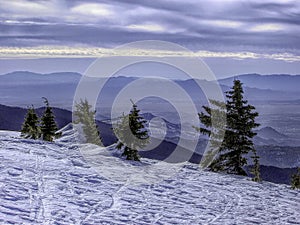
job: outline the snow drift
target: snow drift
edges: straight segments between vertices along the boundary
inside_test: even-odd
[[[266,182],[258,183],[251,182],[248,178],[218,174],[202,171],[195,165],[187,163],[171,176],[155,183],[143,183],[134,185],[129,182],[125,183],[120,180],[110,179],[99,172],[100,165],[110,165],[112,171],[123,178],[126,173],[133,176],[139,176],[138,170],[134,169],[134,174],[130,174],[130,168],[141,168],[146,164],[151,165],[157,161],[144,159],[140,165],[129,163],[120,158],[116,152],[108,148],[97,148],[93,146],[84,146],[89,154],[83,157],[81,150],[74,141],[74,132],[66,128],[63,131],[63,137],[54,143],[21,139],[18,132],[0,131],[0,224],[8,224],[12,223],[23,224],[297,224],[300,220],[300,195],[298,191],[293,191],[286,185],[279,185]],[[152,171],[155,175],[154,168],[163,171],[169,169],[168,164],[158,164],[162,166],[152,167]],[[98,163],[95,167],[90,161],[94,159]]]

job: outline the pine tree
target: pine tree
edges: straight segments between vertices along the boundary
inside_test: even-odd
[[[48,141],[53,141],[54,137],[56,137],[57,126],[55,120],[54,113],[53,115],[52,109],[49,105],[47,98],[43,98],[46,105],[46,108],[43,115],[41,119],[41,126],[42,136],[43,140]]]
[[[36,139],[40,138],[41,134],[41,131],[39,125],[39,119],[37,115],[33,106],[29,108],[28,107],[27,113],[25,117],[24,123],[23,123],[21,131],[21,137],[27,138]]]
[[[145,124],[146,122],[139,113],[141,111],[137,109],[137,105],[132,102],[133,106],[132,110],[131,110],[129,115],[123,115],[121,121],[118,125],[117,129],[115,130],[119,140],[117,144],[117,149],[123,150],[122,155],[128,160],[140,161],[140,156],[137,150],[145,147],[148,142],[148,138],[149,138],[147,130],[145,128]],[[135,136],[135,139],[132,138],[131,135]]]
[[[223,139],[225,131],[224,130],[224,123],[226,123],[223,118],[226,118],[226,106],[227,105],[222,102],[217,101],[213,100],[209,100],[212,106],[211,108],[207,106],[202,106],[206,113],[200,112],[199,115],[200,120],[204,127],[194,127],[196,130],[206,135],[210,136],[211,147],[203,156],[203,160],[202,158],[200,167],[205,168],[209,167],[209,168],[214,171],[217,169],[212,166],[211,162],[213,162],[219,152],[219,146],[221,146]],[[214,119],[214,126],[212,130],[212,127],[212,116]]]
[[[259,182],[261,182],[260,170],[259,157],[257,154],[255,149],[253,149],[253,151],[254,155],[252,156],[253,162],[254,163],[253,167],[251,171],[254,176],[252,179],[252,181]]]
[[[89,104],[87,100],[80,100],[80,103],[75,104],[76,109],[75,110],[74,115],[77,119],[73,122],[75,123],[84,125],[83,126],[83,130],[86,140],[87,143],[97,144],[95,145],[103,146],[102,142],[102,138],[100,137],[100,133],[99,133],[97,124],[95,122],[95,117],[96,111],[92,111],[92,106],[90,105]]]
[[[201,122],[206,128],[198,128],[200,132],[214,137],[212,140],[212,146],[221,146],[216,150],[212,150],[214,154],[212,154],[213,160],[209,167],[213,171],[224,171],[228,173],[240,175],[248,175],[243,168],[247,163],[247,159],[244,156],[250,152],[254,152],[254,146],[252,138],[257,134],[252,130],[260,125],[254,121],[258,114],[258,113],[254,111],[255,107],[249,104],[243,97],[243,91],[242,84],[239,80],[235,80],[232,89],[226,93],[227,100],[225,106],[223,103],[216,101],[210,101],[216,107],[212,108],[204,106],[205,113],[199,113],[199,118]],[[222,126],[219,127],[218,122],[216,127],[212,127],[211,118],[213,112],[217,115],[226,114],[227,121],[224,138],[222,142],[218,139],[222,130]]]
[[[300,168],[299,166],[297,173],[293,175],[292,174],[291,184],[291,188],[294,189],[300,189]]]

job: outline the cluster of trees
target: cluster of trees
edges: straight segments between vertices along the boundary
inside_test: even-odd
[[[145,127],[146,120],[140,115],[140,111],[135,103],[131,101],[132,103],[132,109],[128,115],[123,114],[115,130],[116,134],[119,139],[117,143],[117,149],[121,150],[124,157],[128,160],[140,161],[140,156],[138,150],[144,147],[147,143],[148,137],[148,133]],[[96,111],[92,110],[92,106],[88,102],[87,100],[82,100],[75,105],[75,109],[74,114],[75,118],[74,123],[82,125],[82,129],[86,139],[86,142],[98,145],[103,146],[102,142],[102,138],[99,132],[98,127],[95,121],[95,117]]]
[[[247,176],[247,174],[244,168],[248,163],[246,155],[252,154],[253,165],[251,171],[253,175],[252,181],[261,182],[259,158],[255,149],[252,139],[256,134],[253,129],[260,125],[254,121],[259,114],[255,111],[255,107],[249,104],[244,98],[242,84],[239,80],[235,80],[232,89],[226,93],[226,100],[225,104],[211,99],[210,102],[213,107],[203,106],[204,112],[199,113],[199,117],[202,127],[195,127],[195,129],[202,133],[210,136],[212,145],[208,153],[204,155],[203,165],[211,171]],[[115,130],[118,140],[116,148],[122,151],[122,155],[128,160],[140,161],[139,150],[143,148],[149,141],[149,137],[147,129],[145,128],[146,120],[140,115],[140,111],[132,100],[132,108],[128,115],[123,114]],[[40,121],[33,107],[29,107],[21,132],[21,137],[36,139],[42,137],[43,140],[52,141],[56,134],[57,128],[52,110],[47,99],[43,98],[47,107]],[[81,100],[75,107],[75,123],[82,124],[83,131],[86,138],[86,142],[102,146],[102,140],[95,119],[96,111],[92,110],[92,107],[87,100]],[[292,176],[292,189],[300,188],[300,167],[298,173]],[[214,124],[211,121],[217,117],[226,118],[226,125],[221,120]]]
[[[24,122],[22,126],[21,133],[21,137],[25,138],[36,139],[42,138],[43,140],[48,141],[53,141],[55,137],[59,136],[60,135],[56,133],[57,131],[57,127],[52,109],[49,104],[47,98],[43,98],[46,106],[45,110],[41,118],[38,117],[33,106],[29,107],[26,114]]]
[[[199,113],[199,118],[204,127],[196,128],[200,132],[211,136],[213,145],[219,147],[211,149],[210,153],[205,155],[209,170],[217,172],[222,171],[228,173],[246,176],[247,174],[244,169],[247,164],[246,154],[252,153],[252,157],[254,165],[252,169],[253,176],[252,180],[257,182],[261,181],[260,172],[259,157],[256,152],[252,139],[257,134],[252,130],[260,125],[254,121],[258,114],[255,110],[255,107],[249,104],[243,97],[243,91],[242,84],[239,80],[235,80],[232,89],[226,93],[227,100],[225,104],[217,101],[211,100],[213,107],[203,106],[205,112]],[[128,115],[123,114],[115,130],[116,134],[119,139],[116,147],[122,151],[122,155],[128,160],[140,161],[140,156],[138,151],[146,145],[149,138],[148,133],[145,127],[146,120],[140,115],[140,111],[132,100],[132,109]],[[74,114],[77,118],[76,122],[83,124],[83,130],[87,138],[87,142],[101,145],[101,139],[95,121],[95,111],[92,111],[90,106],[86,100],[76,105],[76,110]],[[225,116],[227,122],[225,128],[221,126],[212,127],[212,114]],[[222,131],[225,134],[223,139],[218,140]]]

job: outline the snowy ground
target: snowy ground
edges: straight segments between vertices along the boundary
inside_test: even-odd
[[[0,131],[0,224],[279,224],[300,224],[300,192],[291,190],[288,186],[273,184],[265,182],[258,184],[243,178],[200,171],[195,165],[189,164],[185,166],[175,175],[157,183],[134,185],[127,183],[118,182],[114,179],[107,179],[100,175],[99,168],[93,166],[84,159],[76,145],[70,145],[71,135],[63,137],[60,141],[53,143],[20,139],[19,133]],[[99,148],[97,153],[104,166],[109,164],[111,169],[117,171],[121,177],[132,168],[139,168],[139,166],[130,164],[116,157],[110,155],[107,149]]]

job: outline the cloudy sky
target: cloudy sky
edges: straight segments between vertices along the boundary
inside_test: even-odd
[[[145,40],[160,40],[173,42],[181,45],[193,51],[205,61],[218,76],[227,76],[242,73],[250,73],[254,72],[263,74],[278,73],[300,74],[300,1],[294,0],[248,0],[184,0],[80,0],[0,0],[0,74],[14,70],[30,70],[38,72],[65,71],[71,70],[83,72],[90,62],[95,58],[109,53],[110,49],[129,42]]]

